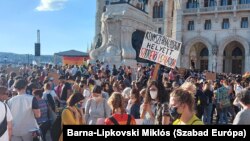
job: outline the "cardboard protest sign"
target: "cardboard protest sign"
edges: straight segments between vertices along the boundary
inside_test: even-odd
[[[10,67],[6,69],[7,73],[10,74],[11,72],[15,72],[18,76],[19,74],[19,68],[14,68]]]
[[[51,78],[51,76],[54,80],[54,82],[57,86],[59,83],[59,74],[55,73],[56,72],[52,72],[48,74],[48,77]]]
[[[140,52],[139,56],[140,58],[155,62],[160,64],[174,69],[176,66],[177,61],[181,48],[182,43],[168,37],[149,31],[147,31],[145,35],[144,39]]]
[[[208,72],[206,72],[206,80],[212,80],[212,81],[216,80],[216,73]]]

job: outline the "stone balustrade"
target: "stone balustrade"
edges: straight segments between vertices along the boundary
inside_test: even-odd
[[[183,12],[185,14],[194,14],[198,12],[201,13],[206,13],[221,12],[225,12],[229,11],[228,12],[236,10],[236,11],[249,10],[250,10],[250,4],[239,4],[237,5],[232,5],[222,6],[206,7],[196,8],[184,9]]]

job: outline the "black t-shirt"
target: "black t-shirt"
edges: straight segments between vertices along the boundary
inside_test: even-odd
[[[34,97],[32,101],[32,109],[34,110],[39,109],[39,107],[37,99]]]
[[[8,82],[8,88],[11,88],[14,83],[14,80],[13,79],[9,79]]]
[[[61,96],[61,100],[62,100],[66,101],[67,99],[67,91],[71,89],[71,85],[67,82],[66,82],[63,87],[62,90]]]

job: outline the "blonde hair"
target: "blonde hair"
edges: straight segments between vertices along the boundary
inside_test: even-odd
[[[124,106],[124,99],[121,94],[122,93],[116,92],[114,92],[108,100],[108,104],[112,109],[112,113],[114,113],[116,109],[120,109],[119,108],[121,109],[121,113],[126,113]]]
[[[182,84],[180,88],[186,91],[187,91],[192,94],[195,94],[197,89],[195,85],[193,83],[189,82],[184,82],[186,83]]]
[[[190,110],[190,111],[194,111],[194,106],[195,102],[194,95],[188,91],[183,89],[184,88],[178,88],[174,90],[170,95],[170,97],[174,97],[177,98],[177,102],[178,101],[182,104],[187,104]]]
[[[203,90],[204,91],[210,90],[210,84],[208,83],[204,85]]]
[[[140,96],[145,97],[146,93],[146,88],[143,88],[140,92]]]
[[[44,86],[44,90],[51,90],[51,85],[48,83],[47,82]]]

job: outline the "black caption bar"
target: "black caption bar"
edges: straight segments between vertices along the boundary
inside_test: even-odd
[[[200,139],[204,138],[209,137],[216,139],[226,139],[227,141],[232,140],[237,140],[235,141],[243,140],[247,140],[249,141],[250,137],[249,132],[250,134],[250,126],[235,126],[231,125],[221,126],[217,125],[209,126],[166,126],[168,125],[162,126],[99,126],[101,125],[95,126],[89,126],[87,125],[83,126],[63,126],[63,135],[64,141],[72,141],[72,139],[79,140],[91,137],[91,138],[96,137],[101,139],[124,138],[136,138],[134,137],[146,138],[150,137],[175,140],[188,139],[196,139],[196,138]]]

